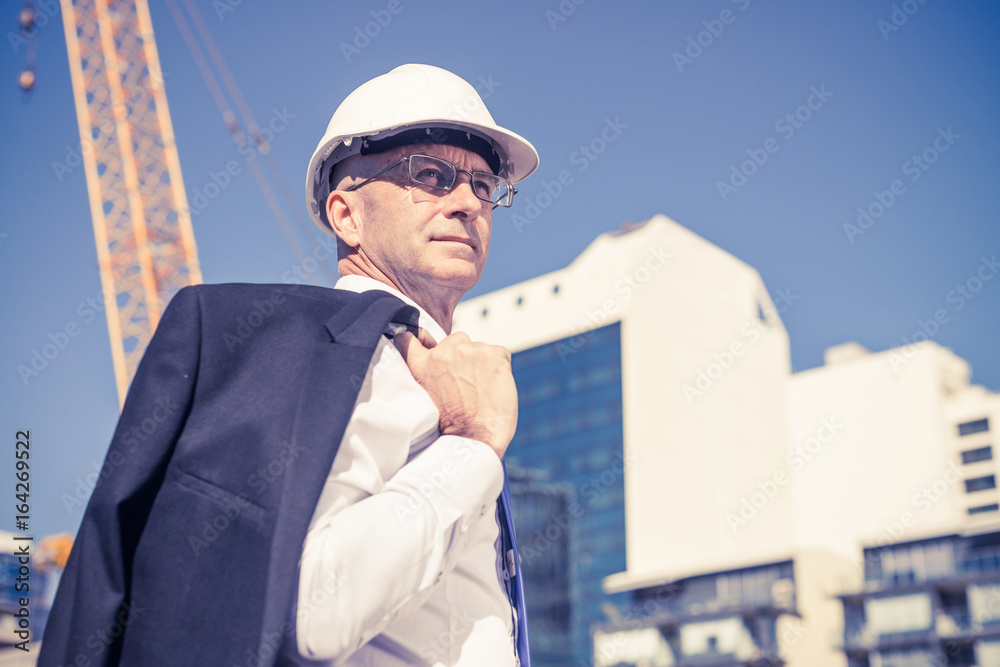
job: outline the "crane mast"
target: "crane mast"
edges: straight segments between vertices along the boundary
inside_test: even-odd
[[[180,287],[202,282],[196,248],[147,0],[60,0],[85,171],[119,401],[123,403],[130,382],[167,302]]]

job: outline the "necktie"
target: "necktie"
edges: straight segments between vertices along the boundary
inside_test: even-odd
[[[510,504],[510,492],[505,468],[504,473],[504,485],[498,504],[500,518],[501,544],[506,575],[504,583],[514,611],[515,619],[515,639],[518,659],[515,664],[521,667],[530,667],[530,659],[526,612],[524,603],[523,582],[520,560],[518,555]]]

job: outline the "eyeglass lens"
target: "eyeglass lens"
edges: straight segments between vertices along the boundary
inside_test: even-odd
[[[420,155],[411,155],[408,164],[408,176],[414,182],[438,189],[449,190],[454,186],[458,171],[454,164],[436,157]],[[489,172],[471,172],[471,184],[475,196],[483,201],[502,206],[510,206],[512,195],[512,186],[504,179]]]

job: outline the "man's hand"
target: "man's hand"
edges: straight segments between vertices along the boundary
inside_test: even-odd
[[[455,332],[437,344],[422,330],[420,340],[408,331],[394,336],[393,341],[406,362],[415,379],[428,393],[440,412],[440,430],[443,435],[458,435],[481,441],[490,446],[502,460],[516,429],[518,408],[517,393],[511,370],[509,351],[502,347],[472,342],[465,332]]]

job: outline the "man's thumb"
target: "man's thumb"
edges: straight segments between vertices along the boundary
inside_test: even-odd
[[[416,369],[422,369],[425,362],[429,347],[434,347],[435,341],[421,328],[419,338],[407,330],[392,337],[392,341],[412,372]]]

